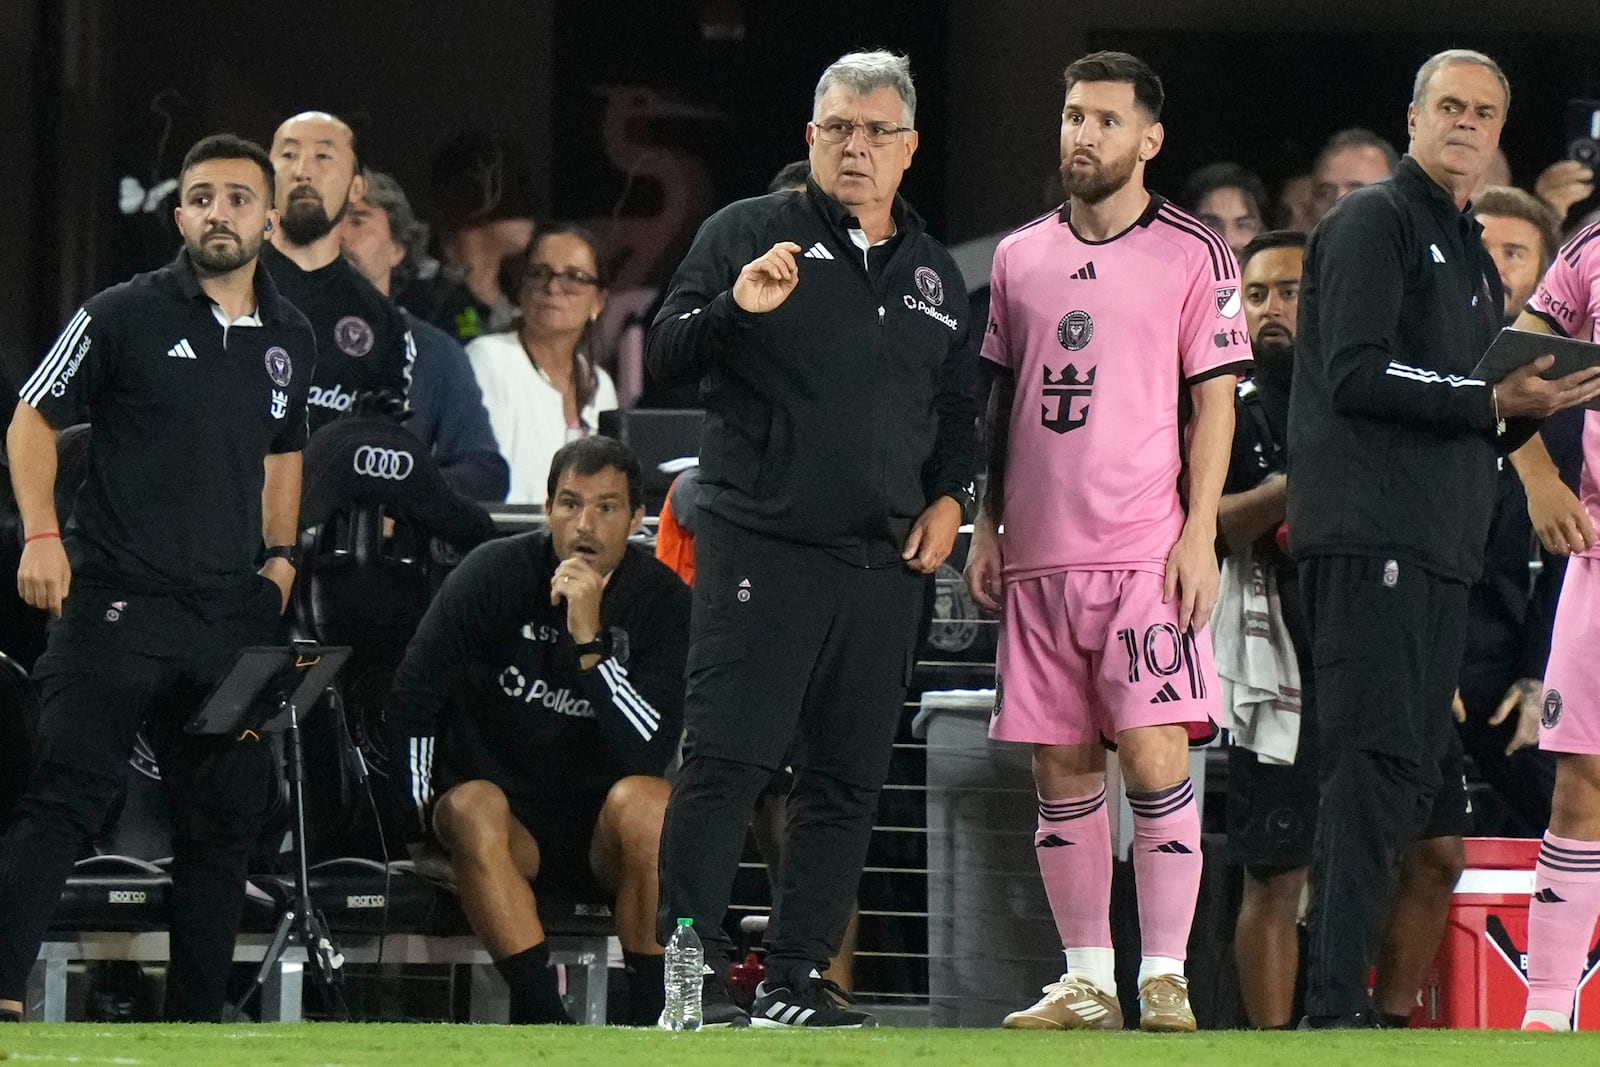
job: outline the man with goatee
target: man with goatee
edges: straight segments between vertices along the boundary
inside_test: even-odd
[[[409,389],[415,350],[411,335],[397,308],[371,285],[342,255],[338,225],[353,202],[361,200],[366,190],[355,134],[347,124],[333,115],[311,110],[287,119],[277,130],[270,150],[277,181],[276,204],[282,223],[260,258],[283,294],[310,320],[317,340],[316,373],[310,388],[311,426],[313,430],[350,409],[359,395],[376,393],[374,408],[387,411],[402,411]]]

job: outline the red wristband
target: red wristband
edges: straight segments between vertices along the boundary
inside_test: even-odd
[[[34,542],[34,541],[47,538],[53,538],[60,539],[61,535],[58,531],[48,531],[30,535],[25,537],[25,544]]]

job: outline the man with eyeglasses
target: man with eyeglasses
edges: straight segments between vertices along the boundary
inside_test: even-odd
[[[950,552],[971,495],[973,414],[968,399],[975,341],[958,268],[897,191],[917,147],[914,89],[906,59],[883,51],[845,55],[818,82],[807,138],[812,175],[803,193],[782,193],[734,203],[707,221],[674,279],[647,346],[650,368],[665,381],[700,381],[708,413],[701,455],[693,619],[687,676],[685,762],[673,788],[662,845],[661,937],[679,917],[691,917],[707,949],[707,1024],[859,1028],[876,1023],[819,975],[839,947],[861,870],[905,695],[931,576]],[[780,908],[769,933],[768,973],[747,1016],[733,1007],[725,983],[729,939],[723,928],[733,878],[756,796],[785,761],[794,765]]]

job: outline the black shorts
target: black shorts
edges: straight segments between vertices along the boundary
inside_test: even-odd
[[[1228,855],[1231,861],[1249,867],[1292,869],[1310,865],[1319,796],[1314,755],[1287,766],[1259,762],[1255,753],[1236,745],[1229,750],[1229,786],[1227,802]],[[1417,840],[1466,835],[1472,829],[1472,809],[1465,778],[1464,756],[1460,739],[1452,733],[1450,747],[1440,766],[1441,784],[1435,794],[1431,812]],[[1304,744],[1300,755],[1311,756]]]
[[[879,788],[885,778],[913,664],[929,579],[900,566],[868,570],[845,562],[824,549],[782,541],[747,531],[705,512],[696,536],[697,565],[686,679],[686,755],[712,757],[778,770],[788,763],[861,787]]]
[[[577,797],[558,805],[545,800],[509,797],[512,814],[528,831],[538,845],[540,856],[539,872],[533,883],[536,889],[546,894],[586,902],[611,900],[612,894],[601,885],[595,873],[591,856],[595,827],[605,799]]]
[[[1432,810],[1417,839],[1422,840],[1442,837],[1465,836],[1472,830],[1473,813],[1465,775],[1465,760],[1463,744],[1458,733],[1452,729],[1449,740],[1449,747],[1440,765],[1441,782],[1434,796]]]
[[[602,886],[595,873],[591,857],[595,827],[607,794],[572,793],[557,801],[547,797],[536,797],[496,783],[506,796],[512,815],[533,837],[539,852],[539,870],[532,884],[541,894],[582,903],[609,902],[614,894]],[[451,782],[439,788],[435,802],[458,783]],[[432,826],[431,811],[427,825]]]
[[[1227,805],[1228,855],[1231,861],[1249,867],[1295,868],[1309,866],[1317,816],[1318,790],[1315,758],[1309,758],[1311,745],[1302,743],[1297,762],[1290,765],[1260,763],[1255,752],[1236,745],[1230,748]]]

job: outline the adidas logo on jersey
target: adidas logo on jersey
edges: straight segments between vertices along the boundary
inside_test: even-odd
[[[1180,842],[1174,840],[1162,844],[1149,851],[1160,853],[1188,855],[1192,854],[1192,850]]]
[[[803,253],[803,258],[810,258],[824,260],[833,260],[836,258],[821,242],[817,242]]]
[[[1150,703],[1162,703],[1175,701],[1180,699],[1179,695],[1170,682],[1164,684],[1154,697],[1151,698]]]
[[[1091,260],[1068,277],[1072,280],[1096,280],[1097,276],[1093,262]]]
[[[166,351],[166,355],[173,358],[188,359],[197,359],[196,354],[190,346],[186,339],[182,339]]]

